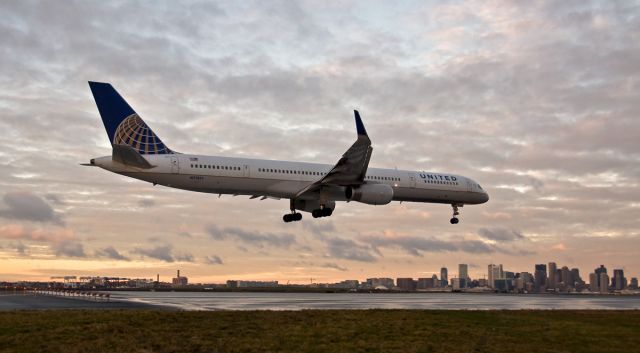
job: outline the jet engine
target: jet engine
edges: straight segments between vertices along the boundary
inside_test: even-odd
[[[393,197],[393,188],[386,184],[364,184],[358,187],[347,187],[345,193],[347,200],[351,201],[355,201],[367,204],[376,205],[382,205],[390,203]]]

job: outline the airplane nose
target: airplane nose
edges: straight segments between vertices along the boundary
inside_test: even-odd
[[[485,191],[482,195],[482,203],[486,203],[489,199],[489,196],[487,192]]]

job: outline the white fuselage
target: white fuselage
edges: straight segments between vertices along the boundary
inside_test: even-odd
[[[331,170],[332,165],[311,163],[182,154],[170,154],[168,155],[144,155],[145,159],[155,167],[148,169],[143,169],[129,166],[113,161],[111,155],[93,159],[91,163],[109,171],[145,181],[174,188],[209,193],[259,196],[277,198],[292,199],[299,191]],[[387,184],[393,188],[393,200],[417,202],[455,204],[479,204],[488,201],[488,194],[474,181],[465,177],[452,174],[377,168],[369,167],[364,181],[368,184]],[[347,201],[343,188],[328,190],[330,201]]]

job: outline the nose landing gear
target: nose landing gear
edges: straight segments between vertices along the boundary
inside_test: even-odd
[[[458,216],[460,213],[458,209],[458,207],[463,207],[463,204],[452,204],[453,211],[453,215],[449,222],[452,224],[457,224],[459,223],[459,219],[455,216]]]

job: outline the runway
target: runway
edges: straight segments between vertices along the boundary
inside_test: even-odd
[[[144,303],[119,300],[104,300],[86,299],[74,297],[68,297],[49,295],[17,294],[10,294],[4,293],[0,295],[0,311],[29,310],[66,310],[70,309],[87,310],[106,310],[115,309],[119,310],[128,309],[176,310],[169,307]]]

